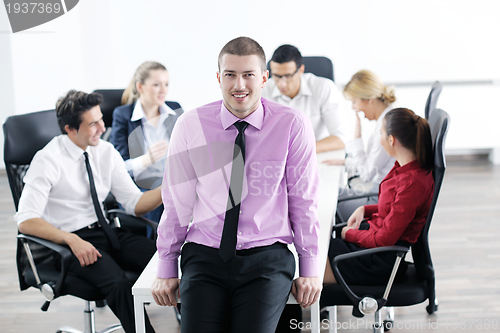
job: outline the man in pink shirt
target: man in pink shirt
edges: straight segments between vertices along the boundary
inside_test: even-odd
[[[159,224],[157,246],[159,254],[157,277],[152,287],[152,294],[159,305],[176,306],[176,294],[182,298],[182,332],[274,332],[290,291],[304,309],[318,300],[321,289],[318,249],[319,224],[317,216],[317,200],[318,172],[315,151],[315,138],[309,119],[299,111],[261,98],[261,92],[268,78],[264,51],[256,41],[246,37],[239,37],[226,44],[219,54],[219,69],[217,76],[224,100],[212,103],[186,113],[180,117],[172,133],[168,155],[168,163],[163,182],[162,196],[165,209]],[[293,242],[297,250],[299,261],[299,277],[294,280],[295,264],[293,256],[286,246]],[[178,279],[178,259],[182,249],[181,267],[183,279]]]

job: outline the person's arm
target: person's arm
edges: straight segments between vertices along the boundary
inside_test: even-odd
[[[334,135],[332,135],[328,137],[323,139],[316,142],[316,152],[319,153],[333,150],[342,149],[345,147],[344,142],[338,137]]]
[[[321,116],[331,136],[317,142],[317,153],[331,150],[342,149],[345,147],[345,142],[346,140],[340,114],[340,104],[342,97],[335,84],[329,80],[325,80],[326,83],[319,93],[319,97],[322,99],[321,104]]]
[[[398,186],[393,200],[390,206],[390,211],[383,220],[381,228],[371,228],[367,230],[348,230],[345,234],[345,240],[352,242],[364,248],[370,248],[394,245],[401,237],[415,217],[418,210],[424,201],[428,199],[423,185],[418,182],[411,182],[411,183]],[[370,210],[369,206],[365,206],[365,216],[367,210]]]
[[[143,193],[141,197],[137,203],[135,207],[135,216],[141,216],[158,207],[162,203],[161,194],[161,188],[160,186],[155,189],[150,190]]]
[[[299,277],[292,283],[292,293],[300,305],[305,308],[316,302],[319,298],[322,287],[319,269],[319,223],[317,213],[318,195],[317,190],[319,183],[318,169],[315,148],[314,134],[310,122],[305,118],[306,122],[295,128],[291,135],[289,151],[287,159],[287,167],[294,168],[295,172],[286,173],[286,180],[288,192],[289,210],[289,217],[294,235],[294,243],[299,259]]]
[[[113,116],[112,129],[110,137],[110,141],[122,157],[124,161],[130,159],[128,143],[129,132],[128,131],[128,124],[130,120],[128,109],[133,108],[132,104],[116,108],[113,112]]]
[[[82,267],[94,263],[101,255],[91,244],[83,240],[75,234],[60,230],[43,219],[42,216],[47,206],[49,195],[53,185],[57,183],[59,179],[60,171],[59,164],[54,162],[55,158],[51,156],[45,151],[41,151],[36,154],[31,163],[30,168],[24,178],[25,185],[19,202],[18,211],[15,216],[18,226],[19,232],[29,235],[45,239],[55,243],[68,245],[79,261]]]
[[[21,223],[18,228],[21,233],[45,239],[58,244],[68,245],[73,253],[79,261],[82,267],[92,264],[98,260],[101,256],[98,250],[90,243],[82,239],[76,234],[67,232],[56,228],[46,221],[41,218],[32,218]]]
[[[159,259],[156,278],[151,291],[157,305],[176,306],[175,294],[178,290],[179,281],[178,276],[178,259],[181,247],[185,242],[188,226],[192,216],[193,208],[197,198],[196,189],[197,181],[187,144],[188,131],[185,122],[178,121],[171,136],[170,145],[162,186],[162,196],[165,212],[159,224],[157,244]]]

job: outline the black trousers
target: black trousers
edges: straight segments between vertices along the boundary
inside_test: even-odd
[[[135,281],[128,280],[124,273],[123,269],[139,272],[138,273],[142,272],[156,251],[156,246],[154,241],[143,236],[137,235],[122,229],[112,229],[117,235],[121,245],[120,252],[113,251],[106,235],[101,228],[90,229],[85,228],[75,232],[78,236],[94,245],[102,256],[92,265],[81,267],[79,262],[75,256],[73,256],[67,273],[74,275],[97,287],[106,296],[106,300],[110,308],[120,321],[126,333],[131,333],[135,332],[135,324],[133,302],[133,298],[131,289]],[[154,331],[146,314],[146,332],[153,333]]]
[[[284,244],[276,243],[270,246],[238,251],[236,256],[225,264],[216,249],[193,243],[186,243],[182,249],[181,262],[182,276],[180,286],[182,308],[181,333],[189,333],[211,332],[218,333],[226,332],[241,333],[258,333],[274,332],[281,314],[288,298],[295,270],[295,261],[293,255]]]

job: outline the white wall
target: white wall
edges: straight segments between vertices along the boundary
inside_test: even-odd
[[[186,110],[222,98],[215,77],[218,53],[226,42],[235,37],[245,35],[256,39],[264,48],[269,58],[276,47],[284,43],[294,44],[306,55],[324,55],[331,58],[335,67],[336,82],[342,87],[358,69],[367,68],[376,72],[387,82],[431,82],[437,79],[442,81],[500,79],[497,44],[500,39],[500,0],[428,0],[412,1],[390,0],[315,0],[301,1],[255,0],[248,2],[214,0],[210,1],[118,0],[81,0],[75,8],[60,18],[24,32],[11,34],[5,11],[0,7],[0,83],[1,117],[53,108],[57,98],[70,89],[89,91],[99,88],[122,88],[127,85],[136,67],[145,60],[156,60],[166,65],[170,72],[171,82],[168,99],[179,101]],[[452,125],[448,140],[448,148],[462,149],[500,146],[500,138],[493,132],[484,130],[485,123],[493,124],[499,120],[498,86],[445,87],[439,105],[452,114]],[[422,114],[429,87],[398,88],[397,94],[402,104]],[[349,124],[352,128],[352,112],[344,111]],[[347,101],[344,108],[351,109]]]

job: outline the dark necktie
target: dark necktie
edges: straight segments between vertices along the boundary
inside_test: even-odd
[[[236,138],[233,153],[233,159],[229,192],[229,196],[223,229],[219,252],[220,255],[224,262],[227,262],[235,256],[237,237],[238,222],[239,218],[243,183],[245,151],[245,139],[244,132],[248,125],[247,122],[242,121],[234,123],[239,132]],[[242,159],[237,159],[237,157],[241,149]]]
[[[95,211],[98,218],[99,223],[109,239],[114,250],[120,250],[120,244],[118,239],[115,233],[111,229],[104,216],[98,200],[94,179],[87,152],[84,152],[85,159],[85,163],[89,180],[90,186],[90,191]]]

